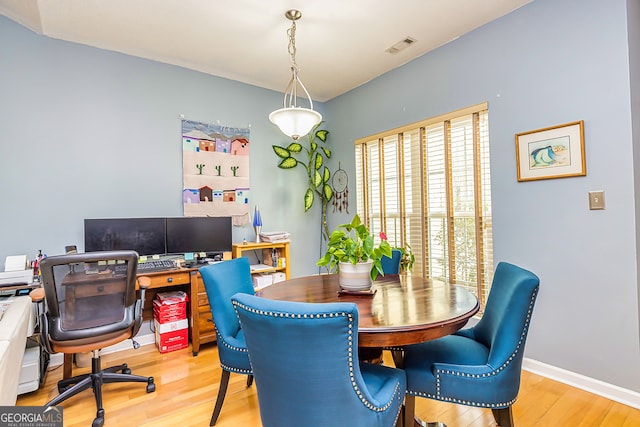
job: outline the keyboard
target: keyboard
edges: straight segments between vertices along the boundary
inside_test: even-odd
[[[175,269],[177,268],[175,262],[171,260],[153,260],[144,262],[138,264],[138,273],[143,272],[151,272],[164,270]]]

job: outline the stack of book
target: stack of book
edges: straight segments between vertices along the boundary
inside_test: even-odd
[[[288,232],[280,231],[274,232],[261,232],[260,237],[261,241],[266,242],[273,243],[287,241],[289,240],[290,235]]]

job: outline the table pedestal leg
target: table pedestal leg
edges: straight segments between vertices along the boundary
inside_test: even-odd
[[[361,347],[358,349],[359,353],[359,360],[362,362],[366,362],[374,364],[382,364],[382,348],[376,347]]]
[[[445,423],[439,422],[426,422],[419,419],[415,414],[415,396],[407,395],[405,397],[405,401],[401,416],[400,418],[403,420],[403,427],[447,427]]]

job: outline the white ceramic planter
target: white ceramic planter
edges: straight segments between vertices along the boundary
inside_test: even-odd
[[[349,291],[366,291],[370,289],[372,285],[370,274],[373,262],[372,261],[371,261],[354,264],[347,262],[339,262],[339,283],[342,289]]]

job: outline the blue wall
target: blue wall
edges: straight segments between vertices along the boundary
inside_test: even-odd
[[[319,106],[330,130],[334,157],[350,175],[351,212],[355,211],[354,139],[485,101],[489,103],[492,172],[495,260],[506,260],[535,271],[543,280],[527,346],[526,357],[640,393],[640,356],[631,92],[626,0],[538,0],[363,86]],[[286,142],[266,116],[282,103],[279,93],[159,63],[39,36],[0,16],[0,202],[0,260],[9,254],[60,253],[65,245],[82,243],[82,218],[104,216],[181,216],[180,117],[241,127],[251,125],[251,195],[261,208],[266,229],[285,229],[293,233],[292,275],[314,274],[320,243],[318,206],[312,214],[303,214],[301,198],[306,184],[302,171],[278,171],[270,145]],[[516,177],[514,135],[518,132],[584,119],[587,160],[587,177],[517,183]],[[587,192],[605,190],[606,211],[588,211]],[[254,237],[250,226],[235,231],[236,240]],[[330,227],[348,219],[345,215],[330,215]]]
[[[39,36],[7,19],[0,17],[0,201],[0,261],[10,254],[26,254],[32,258],[40,248],[49,255],[62,253],[65,245],[75,244],[83,250],[83,219],[94,217],[182,216],[182,176],[181,117],[236,127],[251,127],[251,203],[260,206],[265,231],[288,230],[292,235],[292,274],[297,276],[317,272],[315,261],[319,256],[320,234],[320,205],[305,215],[302,202],[307,180],[303,170],[283,171],[277,168],[278,160],[271,150],[271,144],[288,144],[288,140],[268,119],[269,112],[282,106],[282,97],[279,93],[181,68],[112,52]],[[234,230],[235,241],[254,240],[254,232],[251,225]]]
[[[334,141],[339,141],[340,151],[336,153],[344,165],[354,165],[354,139],[486,101],[489,105],[495,261],[505,260],[533,270],[541,277],[541,287],[525,355],[535,360],[640,392],[640,362],[638,316],[638,293],[629,63],[626,1],[537,0],[520,9],[326,104]],[[584,119],[588,176],[584,177],[517,183],[514,134],[521,132]],[[588,210],[588,191],[605,190],[605,211]]]

